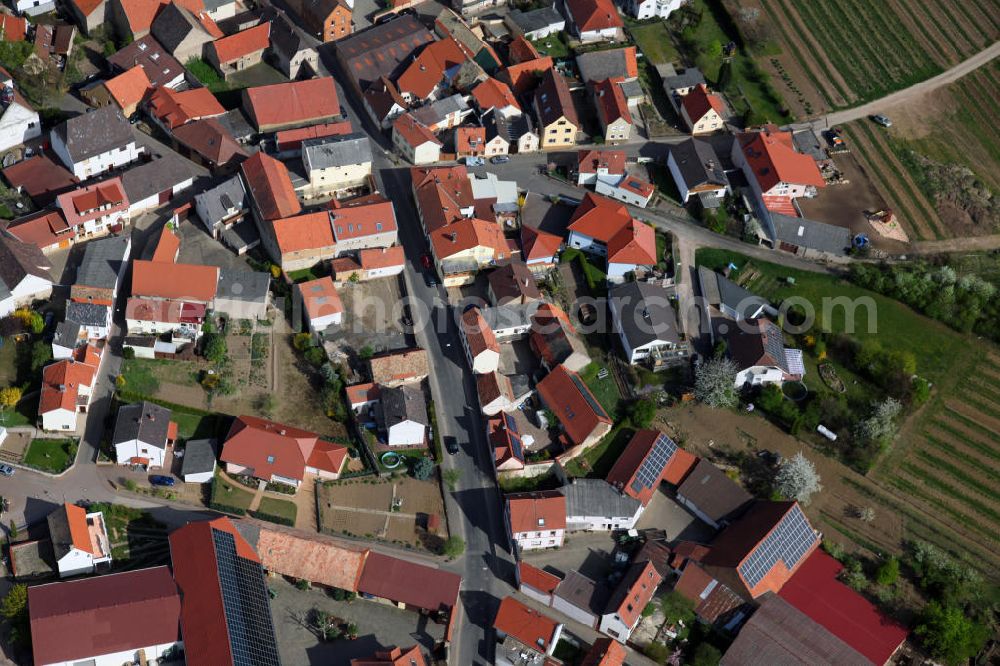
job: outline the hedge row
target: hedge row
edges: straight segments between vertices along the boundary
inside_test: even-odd
[[[294,521],[286,517],[269,514],[258,511],[252,511],[248,513],[253,517],[258,519],[291,527],[294,527]]]
[[[209,508],[216,511],[243,516],[247,514],[247,510],[239,507],[230,506],[216,502],[209,502]]]
[[[170,402],[135,392],[126,390],[121,390],[117,392],[119,400],[123,402],[127,401],[134,402],[146,401],[152,403],[177,411],[196,415],[207,416],[217,414],[214,412],[210,411]]]

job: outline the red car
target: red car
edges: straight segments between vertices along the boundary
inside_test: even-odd
[[[432,260],[430,255],[425,253],[421,258],[421,263],[424,269],[429,269],[432,267]]]

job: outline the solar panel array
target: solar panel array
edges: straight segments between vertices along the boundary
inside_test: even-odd
[[[634,492],[639,493],[657,484],[665,467],[676,451],[678,447],[666,434],[660,433],[648,454],[643,461],[630,486]]]
[[[517,424],[514,418],[511,414],[504,412],[504,424],[510,441],[513,454],[515,458],[523,462],[524,460],[524,453],[523,444],[518,429]]]
[[[607,415],[604,409],[585,385],[580,377],[574,373],[569,375],[571,379],[587,402],[594,413],[606,417]]]
[[[818,538],[807,521],[799,506],[795,504],[792,508],[772,531],[737,569],[750,589],[755,587],[780,559],[788,569],[793,569]]]
[[[214,529],[212,531],[224,608],[234,666],[281,666],[263,571],[260,563],[237,556],[234,536],[230,532]]]
[[[518,433],[518,429],[516,421],[511,413],[503,412],[505,426],[507,430],[513,433]]]

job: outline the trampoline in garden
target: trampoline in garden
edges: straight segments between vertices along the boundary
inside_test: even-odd
[[[802,381],[789,381],[782,384],[782,391],[786,397],[798,403],[808,395],[808,389]]]
[[[402,464],[403,460],[402,456],[394,452],[389,451],[382,454],[380,458],[382,465],[389,469],[394,469],[398,467]]]

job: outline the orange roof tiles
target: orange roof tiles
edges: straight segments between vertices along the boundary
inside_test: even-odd
[[[415,348],[376,356],[369,360],[370,369],[373,382],[382,385],[389,385],[403,381],[421,379],[430,373],[430,364],[427,353],[424,349]]]
[[[460,44],[454,38],[449,37],[429,44],[416,56],[410,64],[395,81],[396,86],[401,93],[408,93],[419,99],[426,99],[446,77],[448,73],[465,62],[467,57]]]
[[[643,610],[651,600],[663,579],[651,561],[643,563],[633,563],[609,602],[608,610],[614,609],[616,613],[625,625],[632,626],[638,621]]]
[[[104,217],[116,212],[122,212],[129,208],[130,202],[123,188],[120,178],[116,177],[69,192],[63,193],[57,197],[57,203],[70,226],[77,227],[85,222]]]
[[[140,102],[151,87],[151,84],[142,66],[136,65],[125,72],[105,82],[105,86],[110,94],[117,104],[123,110],[135,106]]]
[[[372,402],[380,398],[380,387],[376,384],[372,382],[352,385],[345,388],[349,404],[353,407],[355,405],[360,405],[368,402]]]
[[[607,254],[609,263],[634,264],[648,266],[656,264],[656,249],[655,232],[649,225],[639,221],[633,220],[616,234],[607,242]]]
[[[443,260],[469,250],[479,247],[488,248],[493,251],[493,259],[500,259],[506,256],[509,252],[502,228],[498,223],[475,218],[464,218],[431,232],[431,244],[438,260]]]
[[[338,474],[342,471],[344,464],[348,457],[348,447],[321,439],[317,442],[307,460],[307,466],[332,473]]]
[[[322,77],[313,79],[249,88],[244,91],[249,106],[248,111],[259,130],[302,124],[313,124],[339,116],[341,111],[333,79],[329,77]]]
[[[516,95],[520,95],[526,92],[536,82],[535,73],[547,71],[554,67],[552,57],[547,56],[533,60],[509,65],[498,73],[498,77],[510,86]]]
[[[624,204],[609,199],[591,192],[587,192],[571,218],[569,223],[568,230],[577,232],[595,239],[606,244],[617,234],[632,222],[632,218]]]
[[[393,121],[393,129],[399,135],[412,147],[417,147],[429,142],[434,143],[440,146],[441,142],[436,138],[433,132],[408,113],[404,113]]]
[[[226,112],[217,99],[206,87],[194,88],[179,92],[166,87],[160,87],[151,95],[148,103],[151,114],[170,130],[195,120],[219,116]]]
[[[471,89],[471,95],[481,111],[485,112],[493,108],[503,109],[509,107],[513,107],[520,110],[521,108],[509,86],[494,78],[490,78]]]
[[[181,244],[180,238],[165,224],[161,229],[157,240],[154,252],[150,261],[157,262],[174,263]]]
[[[609,124],[617,120],[622,119],[632,124],[632,119],[625,96],[620,86],[617,82],[610,80],[605,80],[595,84],[594,88],[598,106],[605,123]]]
[[[73,547],[91,554],[96,554],[94,545],[91,541],[87,524],[86,510],[82,507],[72,504],[64,504],[71,540]]]
[[[557,235],[527,226],[523,226],[521,230],[521,238],[523,258],[527,262],[532,260],[549,259],[557,254],[564,240]]]
[[[453,167],[411,168],[411,176],[415,196],[424,226],[432,232],[448,224],[466,218],[463,209],[472,209],[475,203],[471,184],[466,167],[458,165]]]
[[[588,174],[597,173],[598,169],[606,169],[609,174],[616,175],[625,174],[626,151],[618,150],[580,150],[577,152],[578,172]]]
[[[261,152],[257,152],[242,163],[241,169],[259,213],[264,220],[272,220],[295,216],[301,211],[301,206],[297,198],[287,170],[284,164],[272,157]]]
[[[288,150],[300,147],[304,140],[351,134],[353,129],[349,120],[327,123],[276,132],[275,140],[278,150]]]
[[[627,655],[625,647],[620,643],[609,637],[599,637],[594,642],[580,666],[623,666]]]
[[[376,651],[371,658],[356,658],[351,660],[351,666],[428,666],[419,645],[415,645],[407,649],[392,647],[384,651]]]
[[[499,354],[500,348],[494,333],[478,308],[473,308],[462,314],[462,330],[472,356],[475,357],[486,351],[492,351]]]
[[[210,46],[214,51],[220,63],[227,63],[268,48],[270,44],[270,22],[265,22],[253,27],[216,40]]]
[[[308,431],[257,417],[244,415],[237,418],[230,429],[222,451],[221,460],[252,469],[255,477],[269,480],[274,475],[302,481],[307,460],[317,443],[318,435]]]
[[[765,130],[757,133],[745,133],[738,136],[744,156],[758,181],[762,191],[766,193],[779,183],[784,183],[825,187],[825,182],[815,162],[810,156],[798,153],[794,149],[790,132]]]
[[[179,300],[183,301],[188,300],[207,303],[213,300],[216,295],[220,268],[213,266],[156,262],[145,260],[134,260],[133,265],[132,290],[133,296]]]
[[[708,88],[703,84],[698,84],[689,93],[681,98],[681,103],[693,123],[700,121],[705,115],[714,110],[721,118],[724,113],[724,104],[719,96],[709,92]]]
[[[366,270],[373,270],[405,265],[405,255],[403,246],[394,246],[387,248],[372,248],[359,251],[360,266]]]
[[[378,196],[353,205],[346,203],[339,203],[333,207],[330,213],[330,219],[337,241],[360,238],[377,234],[390,233],[397,230],[397,224],[392,203],[383,197]]]
[[[511,531],[515,534],[548,530],[566,529],[566,501],[561,492],[553,491],[539,491],[510,494],[506,496],[508,507]]]
[[[104,0],[69,0],[79,11],[84,17],[88,17],[103,4]]]
[[[59,410],[77,411],[77,403],[80,387],[93,387],[100,356],[99,350],[88,344],[89,358],[85,355],[82,360],[72,359],[62,360],[45,366],[42,371],[42,383],[39,406],[39,415]]]
[[[297,216],[278,219],[271,221],[278,246],[282,253],[288,253],[334,247],[336,243],[330,221],[330,214],[324,210]]]
[[[303,305],[310,321],[334,314],[342,313],[345,309],[332,278],[327,276],[295,285],[302,297]]]
[[[7,14],[0,14],[0,40],[10,42],[24,41],[26,36],[27,26],[27,20],[22,17],[17,17]]]
[[[612,421],[598,401],[576,373],[568,370],[562,364],[555,368],[538,383],[536,388],[543,401],[555,415],[574,444],[582,444],[602,424],[610,425]]]
[[[554,620],[536,610],[527,606],[513,597],[508,596],[503,599],[497,611],[493,625],[496,630],[516,640],[522,645],[542,654],[547,654],[551,647],[551,643],[554,638],[558,623]]]
[[[60,210],[45,211],[13,221],[6,228],[6,232],[23,242],[33,244],[43,250],[64,242],[68,242],[76,237],[76,231],[66,220]]]
[[[566,5],[574,23],[580,32],[596,31],[611,28],[622,28],[624,24],[611,0],[567,0]]]
[[[344,590],[356,591],[359,577],[368,553],[367,549],[346,547],[317,535],[306,536],[272,527],[261,526],[256,545],[256,550],[263,566],[269,572]]]
[[[556,588],[562,579],[554,575],[523,561],[518,562],[518,572],[521,585],[527,585],[538,591],[549,594],[555,591]]]
[[[539,53],[533,45],[522,35],[518,35],[509,45],[509,58],[512,63],[516,64],[538,59],[541,57]]]
[[[455,133],[455,145],[456,153],[461,154],[479,154],[483,152],[486,140],[486,133],[484,127],[477,127],[461,126],[456,128]]]

